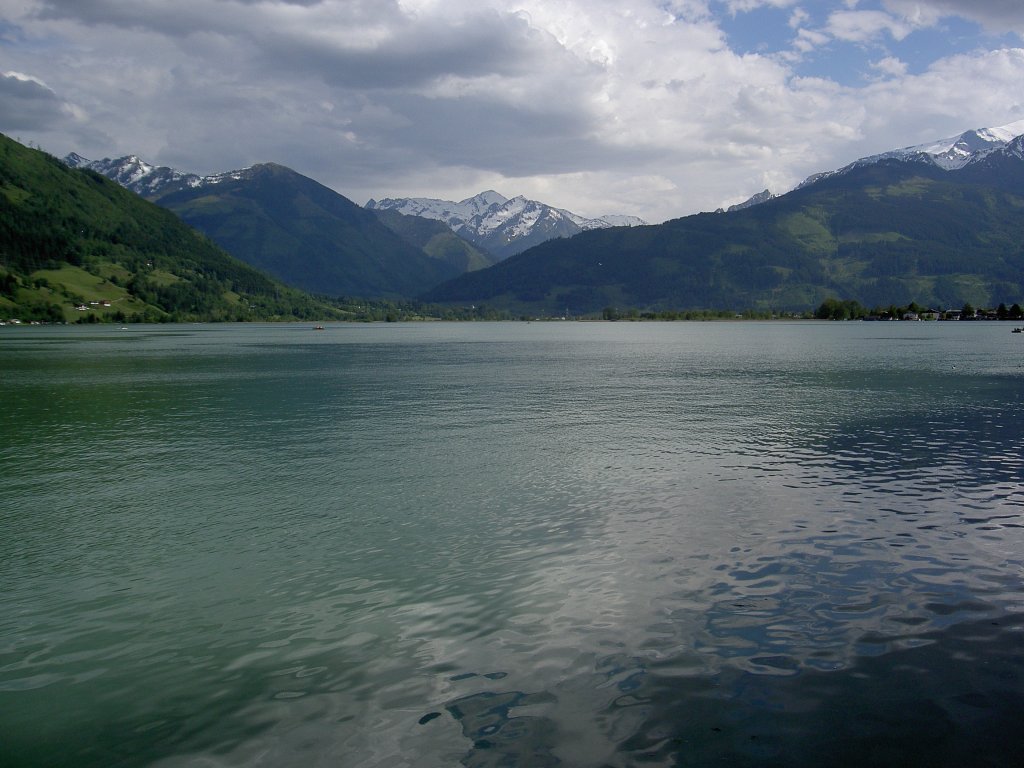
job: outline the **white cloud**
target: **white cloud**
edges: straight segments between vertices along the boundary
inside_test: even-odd
[[[806,11],[801,8],[796,8],[791,14],[788,24],[792,28],[797,29],[804,26],[810,20],[810,16]]]
[[[882,75],[888,77],[902,77],[907,74],[908,68],[906,63],[895,57],[885,57],[877,61],[871,62],[871,67],[877,71]]]
[[[826,33],[805,28],[798,29],[797,35],[792,44],[795,49],[803,54],[824,46],[833,39]]]
[[[848,10],[835,12],[830,15],[827,25],[827,31],[833,37],[840,40],[862,43],[875,40],[887,34],[893,39],[902,41],[913,29],[913,25],[906,20],[901,20],[885,12],[872,10]]]
[[[919,25],[934,25],[942,17],[957,16],[974,21],[984,26],[991,32],[999,34],[1009,31],[1015,32],[1020,36],[1024,36],[1024,4],[1017,0],[884,0],[884,4],[888,10]]]
[[[799,0],[724,0],[724,4],[730,13],[735,14],[739,12],[748,12],[757,9],[766,7],[773,8],[787,8],[796,4]]]
[[[0,0],[6,68],[26,75],[0,80],[0,118],[57,154],[73,150],[90,157],[130,153],[190,171],[215,172],[269,160],[289,165],[361,203],[370,197],[412,195],[461,199],[486,188],[531,196],[591,216],[621,211],[657,221],[741,200],[769,185],[778,192],[816,171],[841,166],[856,157],[1024,116],[1019,84],[1024,81],[1024,58],[1013,50],[947,58],[916,77],[889,52],[875,53],[874,70],[885,78],[850,88],[826,77],[797,77],[786,56],[741,55],[733,51],[710,9],[702,0],[331,0],[304,3],[279,0]],[[810,28],[810,14],[783,0],[732,4],[736,11],[769,4],[794,25],[793,61],[843,40],[861,44],[902,39],[926,19],[890,0],[887,13],[844,1],[835,3],[825,28]]]

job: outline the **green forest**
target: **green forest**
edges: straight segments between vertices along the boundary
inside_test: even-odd
[[[69,169],[56,158],[0,135],[0,317],[63,322],[146,322],[216,320],[342,319],[350,315],[339,305],[292,289],[234,258],[183,223],[173,213],[145,201],[93,171]]]
[[[549,241],[486,270],[469,273],[429,291],[424,298],[434,301],[485,301],[517,311],[541,311],[577,314],[601,311],[601,307],[636,307],[642,311],[701,310],[808,311],[832,296],[859,301],[870,307],[909,304],[912,300],[937,307],[984,306],[1024,300],[1024,176],[1016,160],[1017,166],[1005,173],[949,172],[921,163],[884,162],[827,179],[748,209],[727,213],[703,213],[652,226],[588,231],[569,239]]]

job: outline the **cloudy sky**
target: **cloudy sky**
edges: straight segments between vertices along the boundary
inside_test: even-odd
[[[371,197],[420,196],[459,200],[486,189],[538,199],[586,215],[630,213],[654,222],[738,202],[765,188],[782,193],[812,173],[838,167],[861,156],[1024,119],[1024,3],[1019,0],[0,0],[0,132],[60,156],[74,150],[91,159],[131,154],[185,171],[210,174],[270,160],[290,166],[361,204]]]

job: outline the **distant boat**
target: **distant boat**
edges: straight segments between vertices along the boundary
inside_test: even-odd
[[[1020,333],[1024,332],[1024,328],[1018,327],[1016,327],[1012,329],[1012,333]]]
[[[314,330],[318,330],[319,331],[325,330],[324,326],[322,325],[316,325],[315,327],[314,325]]]

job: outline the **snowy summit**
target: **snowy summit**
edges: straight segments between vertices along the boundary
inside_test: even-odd
[[[378,201],[371,199],[365,207],[372,210],[394,210],[400,213],[441,220],[463,237],[499,258],[506,258],[547,240],[558,237],[570,237],[582,231],[619,226],[638,226],[647,223],[637,217],[620,215],[612,215],[591,219],[520,196],[509,199],[491,189],[459,202],[428,198],[388,198]]]

